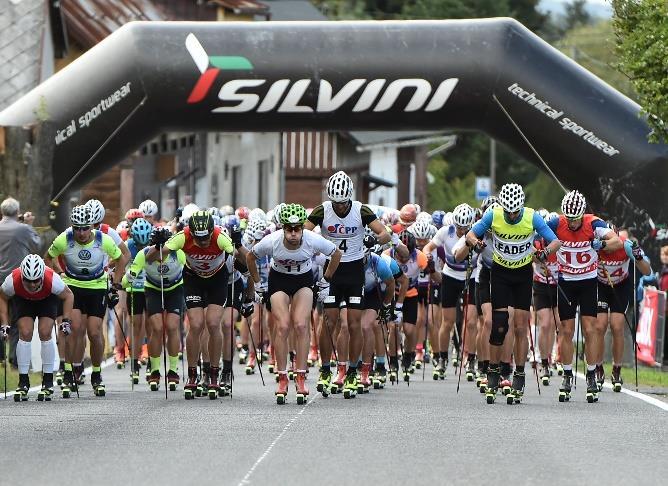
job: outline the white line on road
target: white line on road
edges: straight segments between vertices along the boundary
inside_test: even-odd
[[[303,407],[285,426],[279,434],[271,443],[261,456],[259,457],[240,482],[238,486],[242,486],[250,484],[249,478],[264,459],[266,458],[273,448],[278,442],[290,427],[304,412],[309,405],[312,404],[319,395],[317,395],[305,405]]]
[[[660,400],[642,393],[636,392],[623,387],[622,386],[621,392],[655,406],[665,411],[668,411],[668,403],[664,402]],[[583,380],[586,380],[586,376],[578,371],[577,375]],[[604,387],[608,389],[612,390],[612,385],[608,383],[604,383]]]

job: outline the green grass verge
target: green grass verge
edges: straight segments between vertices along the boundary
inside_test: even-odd
[[[668,372],[663,371],[659,368],[651,368],[639,365],[638,368],[638,380],[639,386],[663,388],[668,389]],[[622,366],[622,378],[624,382],[624,386],[628,388],[633,388],[635,384],[635,370],[633,366]],[[612,364],[604,364],[606,379],[607,383],[611,375]],[[580,372],[585,373],[586,368],[584,364],[580,361],[578,368]]]
[[[7,393],[9,398],[10,393],[14,392],[18,384],[18,370],[13,369],[12,367],[8,365],[7,370]],[[41,373],[29,373],[31,386],[41,385],[42,381]],[[4,365],[0,365],[0,370],[3,374],[0,378],[0,394],[4,394],[5,390],[5,386],[4,373],[5,372]]]

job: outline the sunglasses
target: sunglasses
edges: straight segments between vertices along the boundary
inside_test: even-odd
[[[572,222],[577,222],[581,220],[583,218],[581,217],[572,218],[570,217],[565,217],[567,221]]]
[[[73,231],[83,232],[91,229],[90,226],[72,226]]]
[[[288,232],[292,232],[296,233],[301,231],[302,230],[302,226],[300,225],[284,225],[283,227],[284,231]]]

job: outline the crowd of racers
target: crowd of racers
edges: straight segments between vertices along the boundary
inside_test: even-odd
[[[107,320],[115,326],[114,358],[119,368],[128,367],[132,386],[139,385],[141,369],[151,390],[176,389],[182,381],[178,364],[183,359],[184,398],[228,396],[232,393],[234,356],[250,376],[263,364],[276,377],[276,403],[286,403],[292,379],[297,403],[305,403],[310,392],[306,383],[309,369],[317,365],[316,390],[324,396],[340,393],[347,399],[401,381],[410,382],[414,372],[430,364],[432,380],[445,380],[450,362],[493,403],[501,390],[509,404],[521,402],[526,384],[525,362],[531,360],[544,387],[550,384],[554,372],[562,376],[558,401],[568,401],[571,396],[576,319],[580,321],[585,345],[587,402],[595,402],[604,382],[603,343],[608,326],[612,333],[612,386],[619,392],[627,311],[634,286],[635,268],[647,276],[651,271],[647,257],[628,233],[586,211],[586,199],[576,190],[564,195],[560,214],[525,207],[522,186],[507,184],[476,208],[462,203],[450,211],[423,212],[415,203],[397,209],[366,205],[353,199],[353,181],[343,172],[336,172],[327,182],[328,200],[309,211],[297,203],[281,204],[269,211],[241,207],[201,208],[189,203],[171,222],[158,221],[158,205],[148,199],[126,213],[125,218],[115,229],[104,223],[104,205],[94,199],[72,209],[69,228],[56,238],[44,256],[29,254],[0,287],[0,331],[6,334],[10,299],[21,336],[16,350],[20,376],[15,401],[28,400],[31,341],[36,321],[41,345],[43,382],[37,400],[52,400],[55,379],[64,399],[77,394],[85,380],[83,363],[87,339],[92,369],[89,381],[97,397],[107,393],[101,374],[105,347],[103,327]],[[54,371],[55,349],[51,329],[56,326],[60,368]]]

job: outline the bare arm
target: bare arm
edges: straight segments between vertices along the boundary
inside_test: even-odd
[[[306,220],[304,224],[304,229],[306,229],[311,231],[315,228],[315,224],[313,224],[310,220]]]
[[[74,296],[72,292],[66,285],[64,289],[58,296],[63,302],[63,314],[62,312],[63,317],[71,319],[72,315]]]
[[[391,237],[385,227],[380,221],[376,219],[376,220],[372,221],[368,226],[376,235],[378,239],[378,243],[382,245],[386,244],[386,243],[390,242]]]
[[[623,247],[623,243],[619,237],[612,231],[610,231],[605,235],[601,239],[606,241],[606,246],[601,250],[607,252],[613,252],[622,248]]]
[[[383,298],[383,305],[387,305],[391,304],[392,299],[394,295],[396,286],[395,287],[395,282],[394,278],[390,277],[383,282],[386,284],[386,289]]]
[[[644,276],[649,276],[652,272],[652,271],[650,263],[646,258],[642,258],[641,260],[635,260],[635,264],[636,266]]]
[[[335,272],[340,262],[342,254],[340,250],[336,249],[332,255],[326,270],[324,276],[328,281],[331,280],[332,276]]]
[[[6,295],[0,289],[0,324],[9,324],[8,307],[8,299]]]
[[[398,279],[400,287],[399,292],[399,294],[397,298],[397,303],[399,303],[403,304],[408,288],[409,280],[406,274],[402,274]]]
[[[247,252],[246,259],[246,264],[251,278],[253,283],[255,284],[260,282],[260,277],[257,266],[257,258],[253,252]]]

